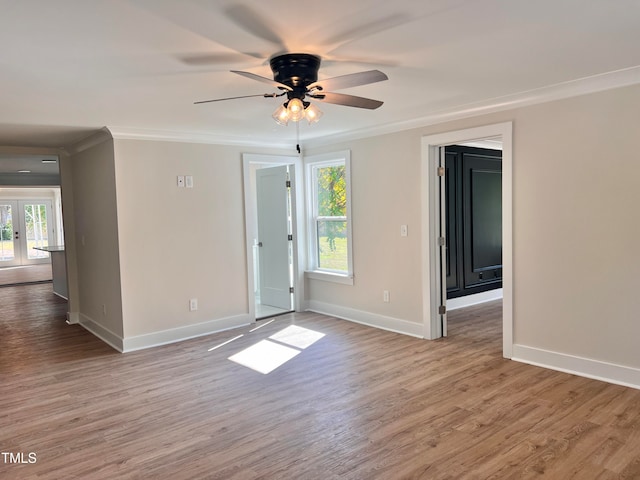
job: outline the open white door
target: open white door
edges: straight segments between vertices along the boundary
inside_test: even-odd
[[[290,289],[292,285],[290,221],[289,166],[278,166],[256,170],[256,179],[258,241],[260,296],[260,303],[286,310],[292,310],[292,294]]]
[[[446,184],[445,147],[439,147],[438,174],[439,204],[440,204],[439,213],[438,253],[439,260],[438,265],[440,277],[438,297],[439,295],[439,303],[438,312],[440,320],[441,337],[447,337],[447,311],[446,313],[447,284],[446,279],[447,273],[446,230]]]

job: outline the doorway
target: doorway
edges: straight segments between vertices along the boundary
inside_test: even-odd
[[[244,168],[246,236],[247,243],[247,270],[249,301],[249,315],[255,319],[264,319],[299,309],[302,286],[302,275],[298,263],[298,250],[299,228],[302,224],[298,217],[301,213],[296,208],[301,194],[296,187],[302,184],[300,177],[302,170],[299,157],[246,154],[243,157]]]
[[[257,236],[254,240],[254,264],[257,271],[255,288],[256,318],[264,318],[293,311],[293,274],[291,204],[291,196],[292,184],[289,176],[293,173],[293,165],[283,165],[281,166],[269,166],[256,170],[256,188]]]
[[[445,234],[446,256],[446,302],[447,312],[493,299],[502,299],[502,258],[501,179],[502,147],[501,140],[497,138],[465,143],[445,147],[445,171],[446,199],[445,204],[446,226]]]
[[[44,263],[49,263],[49,253],[38,249],[54,244],[54,229],[51,222],[53,209],[51,201],[43,199],[25,200],[16,200],[0,199],[0,267],[23,266]]]
[[[422,213],[423,238],[428,239],[422,246],[423,266],[423,301],[424,337],[433,340],[447,335],[446,299],[446,250],[445,237],[446,225],[444,207],[446,201],[444,179],[445,163],[444,146],[491,138],[501,138],[503,147],[501,184],[502,188],[502,244],[503,248],[502,263],[503,295],[502,327],[503,333],[503,356],[511,359],[513,347],[513,315],[512,208],[512,122],[490,125],[423,137],[422,148],[422,203],[424,207]]]

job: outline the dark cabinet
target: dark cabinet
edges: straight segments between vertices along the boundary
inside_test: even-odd
[[[445,149],[446,216],[446,238],[447,298],[454,298],[502,287],[502,230],[501,199],[502,195],[501,166],[501,151],[463,146],[450,146]]]

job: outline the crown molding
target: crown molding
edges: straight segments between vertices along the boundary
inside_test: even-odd
[[[329,144],[387,134],[493,113],[574,97],[632,85],[640,83],[640,65],[543,87],[455,107],[426,116],[400,122],[391,123],[379,126],[310,139],[305,142],[305,146],[317,147]]]
[[[632,85],[640,83],[640,65],[619,70],[577,79],[535,89],[458,106],[418,118],[334,134],[304,139],[304,147],[314,147],[403,131],[518,108]],[[69,154],[78,153],[109,139],[122,139],[160,141],[268,148],[275,149],[281,148],[285,149],[293,147],[290,142],[267,140],[263,138],[249,139],[245,136],[231,136],[197,132],[175,131],[110,126],[106,127],[64,150]]]
[[[72,155],[77,154],[101,143],[105,141],[109,140],[113,138],[110,131],[107,127],[103,127],[94,133],[77,142],[62,149],[64,153],[68,155]]]
[[[110,126],[108,128],[114,139],[142,140],[193,143],[220,145],[250,147],[291,148],[291,143],[277,142],[262,140],[251,140],[244,136],[231,137],[227,135],[218,135],[206,133],[177,131],[172,131]]]

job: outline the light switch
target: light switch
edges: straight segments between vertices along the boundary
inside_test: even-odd
[[[184,187],[185,185],[185,177],[183,176],[177,176],[177,186],[180,187]]]
[[[406,225],[401,225],[400,233],[401,237],[407,237],[408,235],[408,226]]]
[[[193,188],[193,176],[189,175],[188,175],[186,177],[185,175],[185,180],[186,188]]]

